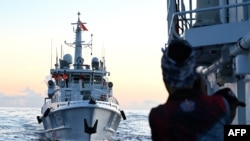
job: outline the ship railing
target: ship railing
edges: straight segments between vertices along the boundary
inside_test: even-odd
[[[108,101],[108,96],[109,98],[112,94],[111,93],[111,89],[109,89],[107,85],[104,85],[101,81],[98,83],[94,83],[94,81],[86,83],[83,83],[81,81],[81,80],[76,83],[74,83],[70,82],[68,87],[61,87],[60,89],[60,93],[57,93],[53,94],[53,96],[45,98],[45,103],[63,102],[68,101],[73,101],[86,100],[91,99],[92,96],[95,100]],[[97,93],[93,92],[93,90],[97,92]],[[83,86],[82,84],[83,84],[85,85]],[[58,88],[57,90],[59,90]]]
[[[234,8],[245,7],[250,6],[250,2],[246,2],[242,3],[232,4],[218,6],[203,8],[196,9],[192,10],[192,6],[192,2],[189,6],[189,9],[191,9],[191,10],[187,10],[179,12],[171,12],[174,10],[169,10],[168,13],[168,31],[169,39],[176,38],[182,38],[182,35],[187,29],[194,28],[193,26],[196,20],[195,15],[198,13],[211,11],[220,10],[220,23],[218,24],[223,24],[228,23],[230,22],[226,20],[228,17],[228,13],[226,13],[227,10],[225,9]],[[237,14],[235,18],[236,20],[233,22],[240,22],[246,20],[250,20],[250,16],[244,19],[240,19]],[[170,9],[170,7],[167,8]],[[173,2],[175,1],[170,1]],[[249,7],[248,10],[250,9]]]
[[[114,103],[118,105],[119,105],[118,101],[115,97],[111,96],[110,98],[109,96],[109,102]]]
[[[50,104],[51,102],[51,98],[47,97],[45,97],[44,100],[44,104]]]
[[[99,89],[95,88],[94,91],[96,91],[96,93],[92,95],[96,100],[104,101],[108,101],[108,100],[110,96],[109,91],[103,89]]]

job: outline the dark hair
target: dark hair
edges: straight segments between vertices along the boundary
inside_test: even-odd
[[[168,55],[170,58],[178,63],[182,63],[183,62],[189,57],[191,52],[192,52],[192,48],[190,44],[185,40],[179,39],[175,39],[171,41],[168,47],[169,51],[168,49]]]

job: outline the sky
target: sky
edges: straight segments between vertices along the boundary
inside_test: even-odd
[[[2,0],[0,7],[0,44],[1,48],[0,55],[1,70],[0,77],[0,107],[41,107],[47,92],[46,77],[48,77],[50,70],[55,65],[56,51],[60,52],[62,46],[63,53],[73,53],[73,49],[64,44],[64,41],[70,42],[74,42],[75,35],[71,24],[77,21],[77,12],[81,13],[80,18],[82,22],[86,22],[86,27],[88,31],[83,33],[83,40],[90,41],[90,34],[93,34],[93,55],[100,58],[105,56],[107,69],[111,74],[109,80],[114,83],[113,94],[118,100],[121,108],[126,109],[149,109],[166,101],[168,95],[162,80],[160,67],[161,49],[167,41],[167,18],[166,0],[59,0]],[[91,50],[83,48],[83,55],[89,55]]]

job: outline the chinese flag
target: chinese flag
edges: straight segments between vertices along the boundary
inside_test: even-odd
[[[88,30],[81,21],[80,24],[81,28],[85,31],[89,31]]]

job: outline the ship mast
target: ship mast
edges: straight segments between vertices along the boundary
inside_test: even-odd
[[[72,25],[78,25],[76,26],[75,35],[75,42],[73,43],[67,43],[65,40],[65,44],[69,45],[70,46],[75,48],[74,61],[74,65],[73,63],[74,69],[83,69],[84,58],[82,56],[82,51],[83,47],[89,47],[91,50],[91,56],[92,54],[92,33],[91,36],[91,40],[90,42],[85,44],[84,42],[86,41],[82,41],[82,31],[88,31],[88,30],[85,26],[84,24],[86,24],[85,22],[81,22],[80,17],[80,12],[76,13],[78,14],[78,21],[76,23],[72,23]]]
[[[80,20],[80,12],[78,12],[78,20],[76,24],[77,24],[76,32],[74,33],[76,33],[75,42],[75,50],[74,65],[74,69],[82,69],[83,64],[84,60],[82,57],[82,42],[83,42],[85,41],[82,41],[81,30],[81,24],[82,24]]]

